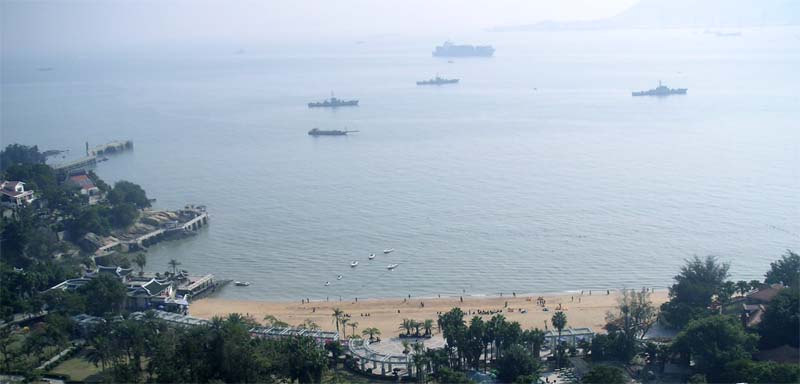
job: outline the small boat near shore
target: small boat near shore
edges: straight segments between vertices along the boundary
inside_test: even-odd
[[[330,282],[328,281],[326,281],[325,284],[325,286],[330,286]]]
[[[388,271],[389,270],[393,270],[399,266],[399,264],[391,264],[387,266]]]
[[[376,257],[374,253],[370,253],[369,258],[369,260],[373,260]]]
[[[340,280],[344,277],[342,275],[338,275],[337,278],[337,280]]]
[[[388,254],[395,251],[396,250],[392,248],[390,249],[386,249],[382,252],[385,254]]]
[[[237,286],[250,286],[251,283],[247,281],[235,281],[234,285],[235,284]]]
[[[350,265],[352,269],[353,268],[355,267],[358,266],[359,262],[357,261],[352,261]]]

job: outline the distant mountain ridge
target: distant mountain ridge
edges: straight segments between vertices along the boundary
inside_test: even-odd
[[[545,21],[527,25],[494,27],[491,31],[562,30],[626,28],[668,28],[683,27],[728,28],[792,25],[800,25],[800,0],[642,0],[637,4],[615,16],[605,19],[578,21]]]

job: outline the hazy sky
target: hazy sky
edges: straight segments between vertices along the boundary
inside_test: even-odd
[[[545,20],[571,20],[600,18],[614,15],[635,4],[636,0],[342,0],[182,1],[119,1],[107,0],[85,1],[56,0],[46,1],[2,1],[2,49],[4,54],[81,52],[108,49],[120,49],[188,43],[267,43],[281,41],[364,39],[385,34],[416,36],[422,35],[449,38],[495,26],[525,24]]]

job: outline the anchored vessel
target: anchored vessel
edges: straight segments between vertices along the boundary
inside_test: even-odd
[[[432,54],[436,57],[469,57],[473,56],[482,57],[488,57],[492,56],[495,50],[492,46],[488,45],[484,46],[462,45],[456,45],[448,41],[442,45],[436,47]]]
[[[676,94],[686,94],[688,89],[686,88],[677,88],[673,89],[663,85],[660,80],[657,88],[645,91],[632,92],[632,96],[664,96]]]
[[[435,85],[454,84],[459,82],[459,79],[450,79],[442,78],[437,75],[435,78],[429,80],[419,81],[416,82],[417,85]]]
[[[308,108],[326,107],[330,107],[353,106],[358,106],[359,100],[345,100],[339,99],[332,95],[331,98],[325,100],[320,102],[312,102],[308,103]]]
[[[322,130],[315,128],[309,131],[308,130],[308,135],[315,136],[339,136],[346,135],[353,132],[360,132],[356,130]]]

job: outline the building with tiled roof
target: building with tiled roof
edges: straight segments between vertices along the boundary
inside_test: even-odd
[[[27,192],[24,187],[25,183],[20,181],[3,181],[0,185],[0,196],[4,202],[8,202],[14,205],[19,206],[30,204],[35,199],[34,192],[29,190]]]
[[[94,195],[100,192],[99,188],[97,187],[88,175],[84,174],[77,174],[69,177],[67,181],[70,184],[80,188],[80,193],[84,195]]]

